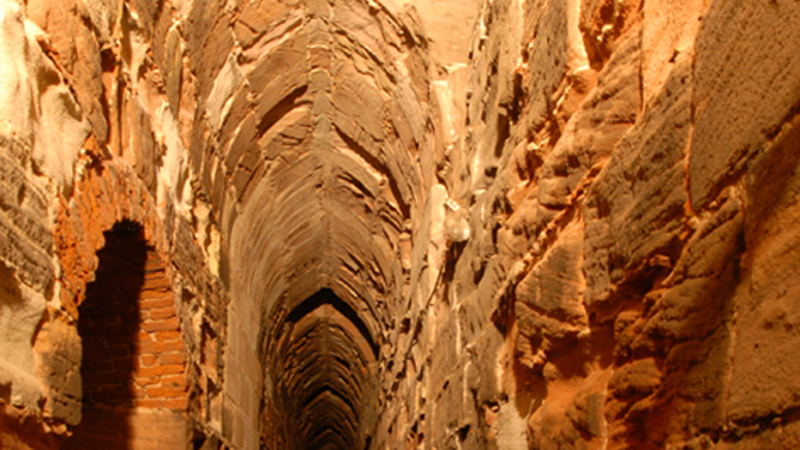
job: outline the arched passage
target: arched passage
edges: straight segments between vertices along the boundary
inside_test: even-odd
[[[273,431],[264,435],[271,436],[273,447],[300,450],[325,448],[338,449],[361,449],[367,447],[377,408],[375,373],[378,351],[372,335],[353,309],[329,289],[322,289],[295,307],[285,318],[274,324],[274,332],[267,345],[267,375],[271,392],[265,394],[265,427]]]
[[[431,177],[421,176],[422,141],[432,142],[433,128],[426,125],[429,84],[419,65],[425,51],[406,22],[388,8],[373,8],[365,2],[297,2],[284,11],[299,20],[275,41],[265,33],[263,46],[258,38],[242,45],[250,61],[238,67],[244,80],[232,94],[226,116],[210,139],[208,169],[216,187],[208,196],[216,202],[222,238],[228,249],[231,299],[227,312],[227,345],[224,360],[224,393],[231,424],[224,432],[237,447],[254,448],[259,441],[267,449],[367,448],[380,416],[379,381],[384,345],[407,301],[408,267],[413,220],[420,217]],[[243,15],[270,10],[271,2],[252,3]]]
[[[74,435],[62,448],[109,448],[134,449],[143,446],[153,449],[184,448],[188,439],[186,411],[188,400],[184,343],[174,299],[170,263],[158,214],[150,193],[130,168],[111,159],[93,163],[77,183],[71,199],[61,198],[55,232],[56,251],[62,268],[59,278],[61,306],[76,323],[82,342],[83,357],[79,368],[83,381],[83,417],[74,430]]]
[[[82,413],[83,417],[72,438],[63,445],[62,449],[135,449],[143,445],[155,449],[169,449],[184,445],[186,438],[184,412],[188,400],[183,347],[170,284],[162,258],[145,240],[141,226],[133,222],[123,221],[104,233],[105,245],[97,254],[99,262],[94,281],[87,285],[85,298],[78,308],[78,329],[82,342],[81,378],[83,386]]]

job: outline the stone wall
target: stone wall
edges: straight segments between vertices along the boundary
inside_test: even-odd
[[[796,445],[790,369],[770,358],[789,357],[793,338],[791,263],[776,256],[793,254],[790,203],[785,203],[794,175],[800,61],[781,50],[798,44],[796,2],[777,2],[768,6],[726,2],[495,1],[485,5],[472,46],[473,78],[468,86],[464,162],[452,171],[462,187],[461,202],[470,205],[471,239],[455,258],[445,298],[455,314],[436,316],[444,325],[436,338],[446,372],[428,391],[435,403],[431,447],[487,448],[790,448]],[[443,419],[436,408],[450,412]]]
[[[134,449],[362,448],[367,449],[521,449],[794,448],[798,445],[797,304],[797,168],[800,151],[800,5],[796,1],[662,0],[163,0],[0,0],[0,297],[0,447],[15,449],[114,447]]]

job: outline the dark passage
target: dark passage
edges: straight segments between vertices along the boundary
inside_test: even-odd
[[[83,418],[73,437],[63,445],[61,449],[105,449],[110,448],[129,449],[127,410],[135,406],[136,398],[134,375],[136,364],[136,336],[139,329],[139,310],[137,301],[144,282],[144,274],[148,250],[143,237],[141,228],[136,224],[125,222],[116,225],[112,231],[105,233],[106,245],[98,253],[99,263],[94,282],[87,286],[86,298],[79,308],[78,330],[82,340],[83,350],[81,369],[83,388]]]
[[[263,434],[266,448],[300,450],[323,449],[362,449],[368,447],[371,431],[374,427],[377,402],[374,375],[377,348],[366,327],[352,308],[328,289],[323,289],[301,303],[274,327],[280,330],[268,346],[268,376],[272,381],[272,395],[266,397],[264,408],[266,429]]]
[[[94,281],[87,286],[86,297],[79,307],[78,327],[83,349],[81,366],[82,390],[82,419],[73,436],[61,448],[68,449],[136,449],[169,450],[185,447],[188,439],[185,415],[188,401],[188,391],[185,373],[185,355],[170,281],[163,259],[155,249],[146,242],[140,225],[130,222],[121,222],[105,235],[105,246],[97,254],[99,262]]]

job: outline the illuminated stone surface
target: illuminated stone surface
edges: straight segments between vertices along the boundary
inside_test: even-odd
[[[0,388],[0,448],[7,449],[470,449],[792,449],[800,447],[800,315],[796,312],[800,291],[800,171],[800,5],[797,1],[635,0],[0,0]]]

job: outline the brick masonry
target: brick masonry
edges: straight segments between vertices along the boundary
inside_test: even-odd
[[[105,160],[90,167],[78,185],[73,198],[68,204],[63,198],[55,235],[62,264],[61,306],[68,315],[76,318],[83,351],[80,369],[82,380],[82,420],[62,448],[101,448],[135,442],[143,446],[152,435],[162,440],[172,436],[182,442],[188,435],[182,432],[175,434],[175,429],[183,429],[190,396],[187,374],[187,353],[179,319],[168,257],[151,195],[130,169],[111,160]],[[160,421],[142,416],[144,410],[156,414],[175,413]],[[159,428],[162,423],[172,431]]]
[[[0,258],[10,280],[0,301],[0,449],[55,449],[61,439],[98,424],[88,449],[283,449],[303,435],[296,448],[523,449],[527,448],[704,449],[800,448],[800,317],[796,307],[800,292],[800,76],[800,3],[709,0],[429,1],[222,0],[180,1],[0,0],[0,71],[11,81],[0,84]],[[141,227],[141,256],[110,256],[145,268],[114,275],[103,257],[116,224],[130,222]],[[306,298],[327,287],[350,308],[304,308]],[[370,376],[354,377],[361,340],[375,343]],[[283,385],[288,408],[274,407]],[[347,325],[351,309],[364,327]],[[296,422],[282,418],[303,408]]]
[[[122,405],[140,407],[162,407],[170,409],[185,410],[188,402],[184,348],[170,283],[160,256],[141,238],[141,228],[125,221],[106,234],[106,246],[98,253],[100,264],[95,276],[96,280],[88,286],[85,300],[79,308],[79,331],[83,341],[83,358],[82,367],[84,394],[84,404]]]
[[[144,238],[164,260],[164,268],[168,267],[169,258],[165,249],[164,236],[152,197],[142,182],[130,167],[112,160],[91,162],[82,179],[76,182],[73,201],[69,201],[62,195],[59,199],[58,214],[55,229],[55,247],[63,269],[60,279],[61,285],[61,306],[70,316],[77,317],[76,307],[85,299],[86,284],[93,279],[98,263],[96,252],[105,245],[104,233],[112,228],[114,224],[125,220],[138,223],[142,226]]]
[[[126,435],[137,436],[135,422],[127,416],[141,410],[186,412],[189,406],[190,391],[187,379],[187,355],[176,305],[169,254],[166,250],[166,242],[152,196],[132,169],[116,159],[91,161],[82,179],[76,182],[73,197],[68,201],[62,195],[54,233],[57,251],[62,266],[60,299],[62,311],[70,318],[76,319],[83,350],[80,368],[83,387],[82,402],[72,404],[83,409],[83,419],[62,448],[84,448],[92,442],[105,442],[109,428],[119,428]],[[63,392],[50,392],[56,405]],[[111,416],[100,411],[117,411]]]

